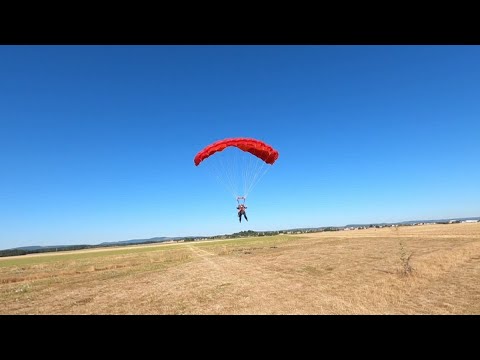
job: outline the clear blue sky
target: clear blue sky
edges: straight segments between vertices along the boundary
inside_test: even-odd
[[[0,248],[34,245],[85,244],[160,236],[214,235],[247,230],[265,230],[454,217],[480,216],[480,46],[0,46]],[[198,150],[218,139],[239,136],[258,138],[276,147],[281,155],[249,197],[248,223],[238,224],[233,197],[192,163]]]

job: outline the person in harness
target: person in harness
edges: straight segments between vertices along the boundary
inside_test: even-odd
[[[242,214],[247,222],[248,220],[248,219],[245,211],[247,207],[243,204],[239,204],[237,207],[238,210],[239,222],[241,222],[242,216]]]
[[[245,205],[245,197],[238,197],[237,200],[238,204],[237,208],[238,212],[239,221],[241,224],[242,216],[242,214],[247,222],[248,220],[245,210],[248,208]],[[240,203],[239,199],[243,199],[243,203]]]

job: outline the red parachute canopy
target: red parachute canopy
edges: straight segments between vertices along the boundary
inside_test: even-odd
[[[230,138],[218,141],[217,141],[207,146],[195,155],[194,162],[197,167],[203,160],[204,160],[217,152],[223,151],[226,147],[237,147],[243,151],[248,152],[264,161],[266,164],[273,164],[277,160],[279,155],[278,151],[273,148],[269,145],[261,141],[251,138]]]

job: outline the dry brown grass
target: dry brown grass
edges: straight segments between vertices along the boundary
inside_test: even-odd
[[[480,314],[480,223],[467,224],[435,225],[333,232],[166,245],[144,246],[98,251],[81,251],[68,254],[47,254],[14,258],[0,258],[0,314]],[[413,254],[407,263],[413,270],[405,274],[405,258]]]

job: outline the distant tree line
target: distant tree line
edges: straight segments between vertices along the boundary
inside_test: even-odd
[[[36,249],[14,249],[0,250],[0,257],[13,256],[19,256],[28,254],[41,253],[55,252],[68,251],[80,250],[90,248],[101,247],[97,245],[68,245],[70,246],[48,247],[43,247]]]
[[[53,247],[54,246],[45,247],[41,247],[37,249],[12,249],[0,250],[0,257],[13,256],[18,256],[37,253],[61,252],[64,251],[72,251],[92,248],[107,247],[122,246],[118,244],[103,244],[101,245],[72,245]],[[148,241],[145,243],[149,243]]]
[[[204,240],[227,239],[251,237],[273,236],[287,234],[292,234],[311,233],[329,231],[336,231],[355,228],[356,229],[379,228],[390,226],[409,226],[422,225],[426,223],[448,224],[453,223],[460,223],[460,220],[438,221],[431,221],[389,224],[384,223],[380,224],[358,225],[348,225],[344,227],[331,227],[309,228],[296,229],[273,231],[254,231],[250,230],[229,234],[206,237],[199,237],[177,238],[174,242],[188,242]],[[28,254],[79,250],[91,248],[110,247],[118,247],[149,244],[158,244],[160,241],[150,240],[146,240],[135,244],[129,243],[111,243],[95,245],[73,245],[53,247],[53,246],[28,249],[14,249],[0,250],[0,257],[13,256],[19,256]]]
[[[20,256],[30,254],[69,251],[80,250],[92,248],[116,247],[138,245],[153,244],[157,244],[160,242],[156,241],[147,240],[143,242],[134,244],[121,244],[117,243],[93,245],[73,245],[53,247],[54,246],[36,248],[34,249],[14,249],[0,250],[0,257],[15,256]],[[226,239],[267,236],[272,236],[295,233],[307,233],[325,231],[337,231],[341,228],[329,227],[324,228],[301,229],[293,230],[265,231],[253,231],[251,230],[239,232],[227,235],[218,235],[209,237],[185,238],[178,239],[175,241],[190,242],[204,240]]]

